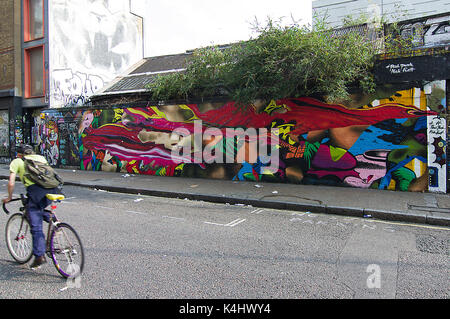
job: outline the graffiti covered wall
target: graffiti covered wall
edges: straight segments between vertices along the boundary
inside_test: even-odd
[[[9,156],[9,119],[8,110],[0,110],[0,156]]]
[[[53,165],[78,166],[83,170],[98,170],[167,176],[180,176],[238,180],[263,181],[343,186],[410,191],[427,190],[429,185],[445,192],[445,180],[433,179],[435,169],[437,175],[445,173],[446,167],[444,135],[437,136],[440,118],[427,107],[427,88],[413,88],[408,90],[398,91],[384,99],[373,100],[359,108],[329,104],[310,98],[273,100],[266,103],[259,101],[252,107],[245,110],[238,109],[233,102],[95,109],[48,110],[38,120],[40,150]]]
[[[49,5],[49,25],[50,65],[49,76],[50,80],[48,96],[51,107],[65,107],[83,104],[94,93],[138,61],[143,58],[143,44],[142,19],[130,12],[130,2],[126,0],[50,0]]]

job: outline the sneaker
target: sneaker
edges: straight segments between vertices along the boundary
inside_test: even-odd
[[[43,256],[35,257],[34,261],[33,262],[30,266],[31,269],[38,269],[39,267],[47,262],[44,255]]]

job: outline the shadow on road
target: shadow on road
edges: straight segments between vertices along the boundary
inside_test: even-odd
[[[47,263],[47,264],[36,270],[30,269],[28,264],[22,264],[22,265],[10,260],[0,259],[0,282],[4,281],[13,282],[30,282],[61,283],[64,279],[57,274],[53,274],[47,273],[45,267],[52,266]]]

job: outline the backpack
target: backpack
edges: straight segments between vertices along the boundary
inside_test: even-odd
[[[42,187],[47,189],[54,188],[58,187],[64,183],[61,178],[47,162],[42,162],[28,158],[24,157],[23,159],[25,168],[25,172],[24,176],[38,185]]]

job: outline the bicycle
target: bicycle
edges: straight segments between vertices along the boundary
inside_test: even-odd
[[[61,194],[47,194],[46,197],[51,201],[50,210],[44,209],[49,215],[48,227],[46,239],[46,254],[52,260],[54,265],[61,276],[65,278],[75,278],[81,274],[84,266],[84,253],[82,244],[80,238],[73,227],[66,223],[61,222],[56,218],[55,210],[57,207],[56,203],[62,201],[65,197]],[[12,214],[8,220],[6,225],[5,234],[7,247],[14,260],[21,264],[25,264],[31,259],[33,250],[33,242],[30,223],[27,215],[26,208],[27,198],[22,193],[19,198],[12,199],[10,202],[21,200],[22,204],[20,208],[20,212]],[[6,207],[6,203],[3,203],[3,209],[8,216],[10,214]]]

